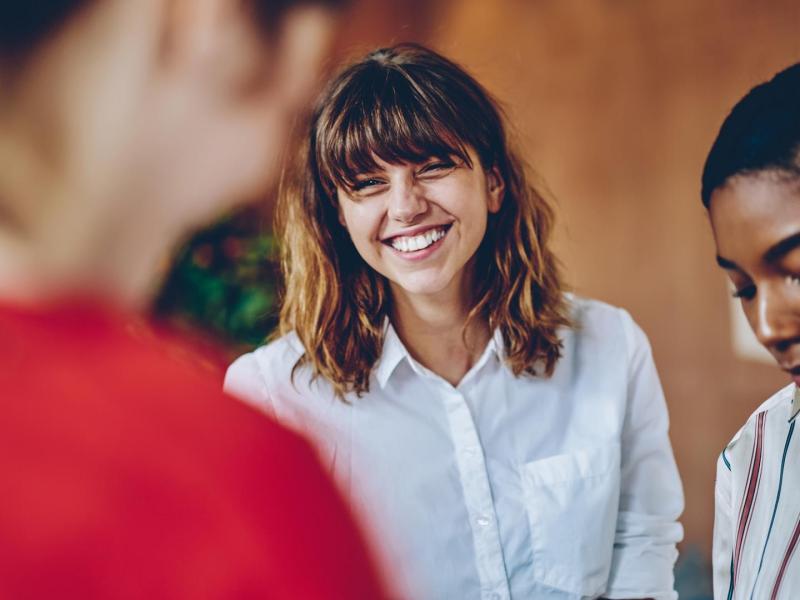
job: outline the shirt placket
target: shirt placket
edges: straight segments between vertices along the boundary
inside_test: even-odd
[[[463,394],[450,386],[446,386],[445,395],[446,409],[455,449],[456,460],[464,493],[465,502],[470,521],[478,572],[481,583],[481,599],[486,600],[501,600],[511,598],[506,574],[498,524],[484,457],[478,434],[469,407]]]

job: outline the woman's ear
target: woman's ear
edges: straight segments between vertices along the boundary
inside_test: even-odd
[[[498,167],[494,165],[486,174],[488,198],[487,206],[489,213],[497,213],[501,207],[504,195],[505,187],[505,183]]]

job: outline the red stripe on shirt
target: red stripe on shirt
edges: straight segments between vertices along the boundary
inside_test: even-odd
[[[756,434],[751,458],[747,483],[741,505],[733,558],[734,582],[737,580],[740,558],[751,520],[759,486],[763,453],[763,441],[766,412],[757,414]]]
[[[798,519],[786,550],[784,556],[783,560],[774,584],[770,598],[774,600],[778,599],[778,593],[788,565],[797,546],[798,540],[800,537],[800,517]]]

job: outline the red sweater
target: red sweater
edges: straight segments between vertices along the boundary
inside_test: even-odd
[[[82,598],[178,598],[182,599],[321,598],[358,599],[384,597],[376,572],[350,515],[303,440],[220,391],[221,377],[202,369],[199,352],[141,320],[86,304],[75,304],[54,309],[32,310],[0,305],[0,598],[27,599]]]

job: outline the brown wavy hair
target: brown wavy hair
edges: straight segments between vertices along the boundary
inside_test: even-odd
[[[391,294],[387,280],[364,263],[339,220],[336,188],[352,189],[357,175],[377,168],[375,156],[391,164],[420,162],[428,158],[456,156],[472,167],[466,148],[474,149],[484,170],[497,169],[506,185],[499,213],[488,215],[487,230],[474,258],[476,289],[466,326],[475,319],[484,319],[492,330],[499,328],[504,338],[506,361],[514,374],[551,374],[562,352],[557,328],[570,325],[558,263],[549,246],[555,215],[547,201],[527,180],[523,164],[509,146],[502,113],[487,91],[459,66],[431,50],[415,44],[403,44],[374,51],[346,69],[332,81],[314,109],[298,168],[287,179],[279,199],[276,224],[281,247],[285,287],[278,335],[295,332],[306,351],[295,366],[311,365],[314,377],[322,376],[332,383],[337,395],[368,393],[370,375],[383,349],[385,319],[391,315]]]

